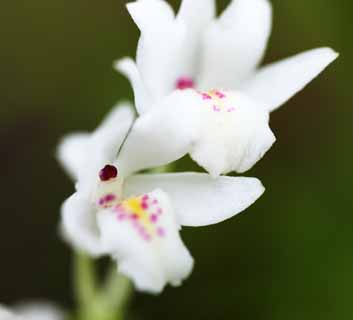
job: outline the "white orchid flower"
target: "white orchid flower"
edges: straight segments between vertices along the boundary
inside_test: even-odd
[[[128,57],[116,62],[115,67],[129,78],[134,90],[136,107],[140,114],[162,108],[154,113],[155,119],[150,130],[156,132],[156,127],[160,132],[159,137],[164,141],[164,129],[174,136],[177,131],[180,137],[179,150],[189,152],[192,158],[214,176],[233,171],[244,172],[251,168],[266,152],[274,144],[275,138],[269,126],[269,113],[282,105],[311,81],[339,55],[329,48],[320,48],[305,52],[273,64],[259,68],[271,30],[272,10],[268,0],[233,0],[222,14],[215,18],[215,0],[184,0],[176,17],[171,7],[164,0],[139,0],[126,5],[128,10],[141,32],[137,53],[136,63]],[[164,103],[160,101],[168,99],[174,90],[185,90],[193,93],[194,99],[187,104]]]
[[[41,303],[35,302],[37,303],[30,303],[22,304],[17,306],[11,310],[5,307],[0,305],[0,320],[64,320],[64,312],[55,306],[51,304],[45,303]]]
[[[244,210],[259,198],[264,190],[260,181],[254,178],[232,177],[221,177],[214,179],[207,174],[195,173],[136,174],[139,170],[158,166],[174,160],[175,152],[173,144],[173,137],[169,138],[169,146],[154,144],[155,135],[144,135],[151,119],[149,114],[138,119],[129,130],[134,118],[129,106],[119,106],[96,131],[91,134],[84,133],[71,135],[64,139],[59,149],[58,156],[62,163],[77,183],[77,192],[64,203],[62,210],[62,224],[66,239],[74,246],[94,256],[108,254],[117,260],[120,272],[131,278],[138,289],[154,293],[160,292],[166,284],[179,285],[191,272],[193,265],[193,259],[181,239],[179,232],[182,226],[202,226],[217,223],[227,219]],[[119,156],[115,157],[119,149]]]

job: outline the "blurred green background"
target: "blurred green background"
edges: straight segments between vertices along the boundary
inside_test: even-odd
[[[190,279],[179,289],[168,289],[160,296],[136,295],[131,309],[143,319],[259,319],[263,320],[332,319],[353,319],[353,130],[353,92],[351,75],[353,71],[353,2],[349,0],[300,0],[292,1],[274,0],[274,26],[266,61],[273,61],[304,50],[325,45],[331,46],[341,53],[341,57],[303,92],[272,115],[271,124],[279,140],[262,162],[246,175],[259,177],[268,188],[261,200],[243,214],[217,226],[195,229],[183,228],[183,237],[196,259],[196,267]],[[73,186],[54,160],[55,146],[62,135],[73,130],[93,129],[117,100],[133,97],[128,82],[112,70],[112,60],[125,55],[134,55],[138,33],[124,7],[126,1],[116,0],[87,1],[83,0],[5,0],[0,3],[0,80],[1,210],[0,239],[1,262],[0,275],[0,301],[10,303],[26,298],[44,297],[70,307],[72,303],[69,248],[59,239],[57,230],[60,204],[73,190]],[[227,1],[218,1],[221,9]]]

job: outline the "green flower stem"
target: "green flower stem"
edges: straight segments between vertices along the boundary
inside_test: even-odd
[[[117,272],[116,265],[114,264],[109,271],[106,278],[105,283],[99,295],[98,299],[103,307],[104,305],[107,310],[111,310],[111,313],[115,315],[114,320],[123,320],[125,315],[128,304],[133,294],[133,287],[131,281],[127,278]]]
[[[74,283],[76,299],[78,304],[78,310],[76,316],[76,320],[124,320],[125,312],[129,301],[132,296],[133,291],[131,283],[126,277],[119,275],[114,264],[109,271],[103,286],[97,286],[96,272],[93,259],[82,253],[76,253],[74,261]]]
[[[85,314],[85,311],[89,309],[91,304],[94,300],[95,296],[96,288],[95,269],[93,261],[86,255],[80,252],[75,252],[74,257],[74,285],[75,295],[78,306],[79,319],[81,319],[81,315]]]

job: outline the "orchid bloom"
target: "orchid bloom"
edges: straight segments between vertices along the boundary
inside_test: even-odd
[[[154,144],[155,135],[145,135],[145,130],[150,127],[149,121],[155,121],[148,114],[134,121],[133,113],[128,105],[119,106],[95,132],[73,134],[63,140],[58,151],[58,158],[76,182],[76,193],[65,202],[62,208],[62,228],[66,240],[75,247],[93,256],[109,255],[118,262],[119,271],[132,279],[137,289],[154,293],[160,292],[166,284],[179,285],[191,272],[193,265],[193,259],[181,239],[179,232],[182,226],[203,226],[217,223],[227,219],[244,210],[259,198],[264,191],[261,182],[254,178],[232,177],[220,177],[215,179],[205,173],[134,174],[139,170],[159,166],[175,160],[176,153],[172,141],[165,137],[165,143],[158,145]]]
[[[175,16],[171,7],[164,0],[139,0],[126,5],[141,34],[137,50],[136,63],[128,57],[115,62],[115,68],[128,77],[134,89],[136,107],[140,114],[153,112],[155,118],[150,129],[163,140],[165,135],[164,129],[176,139],[180,158],[185,151],[201,166],[214,176],[234,171],[242,173],[251,168],[267,151],[276,139],[269,126],[269,113],[282,105],[311,81],[331,63],[339,55],[329,48],[320,48],[305,52],[264,67],[258,68],[263,57],[271,29],[272,10],[268,0],[233,0],[219,18],[215,16],[215,0],[183,0],[178,14]],[[166,102],[176,91],[183,91],[189,95],[188,103],[175,104]]]
[[[0,320],[64,320],[64,313],[56,307],[50,304],[44,303],[34,303],[32,304],[25,304],[17,306],[12,310],[0,305]]]

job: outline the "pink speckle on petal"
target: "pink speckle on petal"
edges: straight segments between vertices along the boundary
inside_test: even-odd
[[[132,221],[132,225],[135,229],[140,230],[140,225],[138,221],[137,220],[133,220],[135,221]]]
[[[154,204],[158,204],[158,200],[156,199],[155,199],[151,202]]]
[[[117,197],[113,194],[109,194],[105,196],[105,201],[108,202],[114,201],[116,198]]]
[[[216,91],[215,94],[218,98],[222,99],[226,97],[226,95],[220,91]]]
[[[125,220],[127,217],[127,215],[123,213],[119,213],[117,216],[118,220],[121,221]]]
[[[115,213],[116,212],[119,213],[125,213],[125,211],[123,207],[119,204],[114,208]]]
[[[152,223],[156,223],[158,219],[158,216],[156,214],[152,214],[150,217],[150,219]]]
[[[161,227],[160,226],[157,230],[157,232],[158,236],[163,237],[164,237],[166,233],[165,234],[165,230]]]
[[[142,202],[141,205],[142,209],[147,210],[149,207],[147,202]]]
[[[160,215],[163,213],[163,210],[160,208],[157,209],[157,214]]]
[[[213,105],[213,110],[216,112],[220,112],[221,110],[221,108],[220,108],[215,105]]]
[[[149,197],[146,193],[142,198],[143,201],[147,201],[149,198]]]
[[[150,242],[152,238],[151,237],[149,234],[144,234],[143,236],[144,240],[149,242],[149,240]]]
[[[210,94],[205,93],[200,94],[202,95],[203,100],[209,100],[213,98],[209,95]]]
[[[194,82],[192,78],[188,77],[181,77],[176,81],[176,85],[175,85],[177,89],[182,90],[194,88]]]
[[[130,219],[133,220],[138,220],[138,218],[139,218],[137,214],[133,213],[135,214],[130,215]]]

